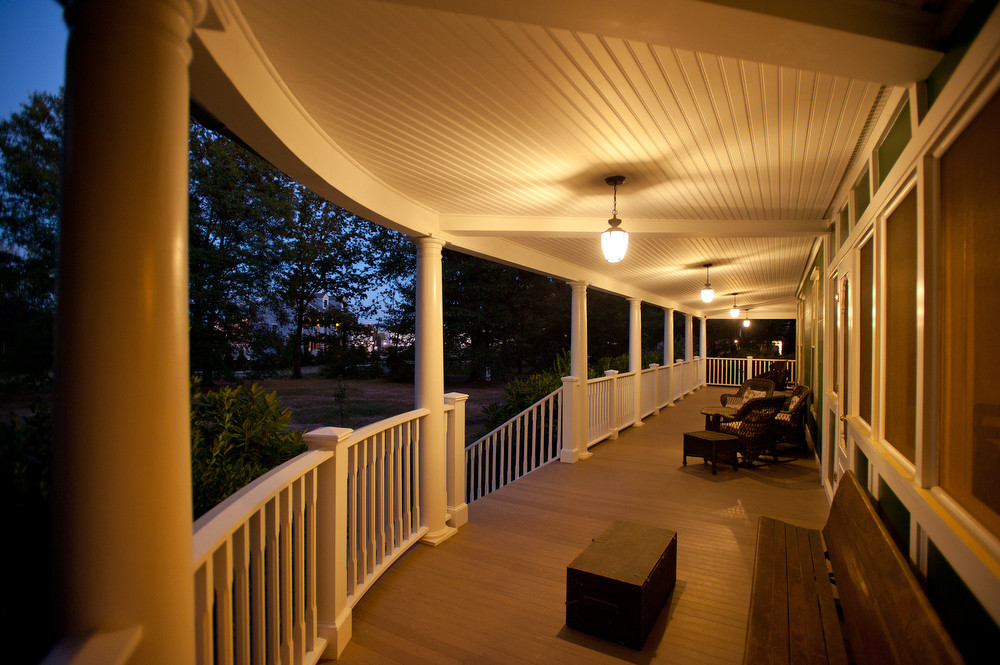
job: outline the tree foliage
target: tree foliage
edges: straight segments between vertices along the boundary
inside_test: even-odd
[[[189,238],[190,349],[192,370],[200,372],[206,384],[211,384],[217,374],[231,374],[240,351],[250,350],[259,339],[261,313],[272,292],[272,284],[282,256],[280,241],[291,212],[293,203],[286,177],[264,160],[200,125],[193,124],[190,137]]]
[[[7,375],[29,375],[47,372],[52,366],[55,271],[59,218],[60,169],[63,125],[63,95],[36,92],[10,117],[0,122],[0,373]]]

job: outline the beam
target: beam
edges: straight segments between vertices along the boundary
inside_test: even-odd
[[[632,235],[646,235],[679,238],[734,237],[821,237],[829,232],[829,220],[689,220],[664,219],[642,220],[629,219],[623,222],[622,227]],[[593,237],[608,228],[608,220],[601,218],[492,217],[482,216],[441,215],[441,232],[460,237],[569,237]]]
[[[887,2],[862,2],[858,0],[831,0],[821,3],[781,0],[772,3],[764,0],[637,0],[627,3],[609,3],[603,0],[511,0],[501,3],[490,0],[390,0],[400,4],[537,25],[731,57],[894,85],[903,85],[925,79],[943,55],[933,47],[939,14]]]

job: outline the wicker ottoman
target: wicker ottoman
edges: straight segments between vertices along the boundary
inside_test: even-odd
[[[687,464],[687,456],[702,457],[705,463],[711,461],[713,476],[717,471],[717,460],[731,461],[734,470],[738,470],[738,437],[720,432],[704,430],[705,431],[688,432],[683,435],[683,465]]]

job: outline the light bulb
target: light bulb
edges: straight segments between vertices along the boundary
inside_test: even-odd
[[[734,318],[738,317],[740,311],[738,308],[734,307],[730,309],[730,316]]]
[[[701,296],[702,300],[706,303],[711,303],[714,298],[714,290],[710,288],[706,288],[701,291]]]

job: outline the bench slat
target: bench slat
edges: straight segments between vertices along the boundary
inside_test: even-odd
[[[849,471],[840,481],[823,534],[828,547],[847,624],[853,655],[859,665],[879,665],[899,663],[963,663],[962,658],[919,585],[906,560],[897,548],[853,474]]]
[[[801,608],[798,621],[791,621],[790,627],[794,627],[802,636],[792,642],[791,662],[795,664],[802,663],[827,663],[826,642],[824,636],[820,610],[816,572],[813,568],[813,559],[810,549],[809,529],[786,525],[786,534],[794,533],[795,555],[794,559],[798,573],[799,600],[798,604]],[[790,549],[788,560],[792,561],[793,557]],[[797,613],[789,613],[793,618]],[[791,587],[789,591],[790,597],[792,593]]]
[[[846,665],[848,661],[835,601],[833,597],[825,556],[825,551],[820,532],[812,529],[809,533],[810,549],[816,576],[819,606],[821,615],[822,628],[825,638],[828,663],[832,665]]]

